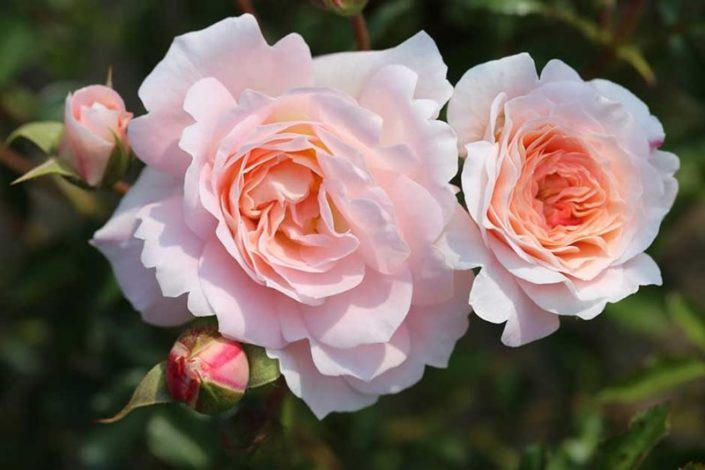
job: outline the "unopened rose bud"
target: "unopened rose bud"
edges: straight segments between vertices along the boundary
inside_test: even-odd
[[[129,144],[127,138],[127,126],[132,117],[132,113],[127,112],[123,101],[119,94],[109,87],[101,85],[92,85],[78,90],[67,96],[65,106],[65,129],[58,157],[69,166],[90,186],[97,186],[102,183],[108,184],[118,180],[125,171],[129,157]]]
[[[344,16],[353,16],[359,14],[364,9],[368,2],[368,0],[313,0],[313,3],[323,8]]]
[[[224,338],[213,328],[192,328],[181,335],[172,348],[167,363],[166,376],[168,389],[173,400],[183,402],[201,413],[214,414],[229,410],[238,402],[246,390],[249,376],[248,360],[242,346],[237,342]]]

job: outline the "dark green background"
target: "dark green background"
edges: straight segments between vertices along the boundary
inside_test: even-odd
[[[228,420],[203,418],[177,406],[140,410],[114,426],[93,423],[119,409],[142,374],[165,355],[178,332],[146,326],[120,295],[106,261],[85,242],[115,207],[116,196],[104,191],[95,196],[72,192],[69,198],[50,181],[8,187],[17,174],[0,167],[0,468],[196,468],[255,467],[420,469],[425,468],[516,468],[527,444],[546,445],[557,468],[584,467],[599,441],[624,429],[635,411],[665,400],[671,401],[671,431],[642,466],[656,469],[675,468],[691,460],[705,461],[705,379],[696,370],[702,369],[705,350],[691,339],[705,319],[705,2],[701,0],[372,0],[367,13],[374,48],[391,47],[423,28],[435,38],[448,65],[452,83],[471,65],[521,51],[529,51],[540,66],[553,57],[566,61],[588,78],[602,76],[631,88],[661,118],[667,133],[665,148],[681,155],[680,195],[651,252],[663,269],[664,287],[648,287],[589,322],[567,319],[551,338],[514,350],[500,344],[501,327],[472,318],[469,332],[457,347],[448,370],[429,370],[421,384],[355,414],[336,414],[319,423],[300,401],[289,399],[284,404],[282,423],[269,429],[258,451],[244,455],[250,439],[244,429],[254,425],[262,397],[252,394],[242,414]],[[63,99],[70,88],[104,81],[107,67],[113,65],[115,87],[138,115],[142,108],[135,94],[140,82],[161,58],[175,35],[203,27],[238,12],[232,0],[2,0],[0,11],[0,139],[25,121],[61,118]],[[292,31],[302,34],[316,54],[355,48],[348,21],[317,9],[304,0],[255,0],[267,36],[272,41]],[[599,400],[600,391],[625,382],[614,401]],[[29,144],[17,143],[15,150],[34,159],[41,158]],[[222,448],[222,431],[227,429],[239,439]]]

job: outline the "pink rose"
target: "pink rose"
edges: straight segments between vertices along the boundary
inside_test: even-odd
[[[115,150],[119,140],[125,153],[129,148],[126,131],[133,114],[127,112],[123,101],[119,94],[112,89],[102,85],[92,85],[78,90],[67,96],[65,107],[65,130],[59,154],[60,159],[67,163],[85,182],[94,187],[102,182],[111,156]]]
[[[450,126],[435,119],[452,92],[444,64],[432,39],[422,32],[396,48],[375,52],[336,54],[312,59],[303,38],[293,33],[269,47],[252,16],[244,15],[177,38],[165,57],[141,86],[140,96],[150,114],[133,120],[129,132],[136,153],[148,166],[107,225],[96,234],[93,242],[110,260],[125,294],[149,323],[177,325],[195,316],[216,315],[221,333],[239,341],[260,345],[279,363],[290,389],[307,403],[319,418],[332,411],[356,410],[375,402],[379,394],[395,393],[419,381],[426,365],[444,368],[456,341],[466,331],[471,271],[457,271],[467,235],[463,228],[470,223],[448,181],[457,173],[457,140]]]
[[[513,347],[547,336],[559,327],[559,314],[591,319],[600,313],[608,302],[616,302],[637,291],[639,286],[662,283],[656,263],[643,252],[654,240],[660,223],[674,201],[678,186],[673,176],[679,165],[676,155],[658,150],[664,139],[663,127],[640,100],[619,85],[603,80],[583,81],[575,71],[559,60],[551,60],[538,77],[533,61],[526,53],[475,66],[458,83],[447,114],[467,155],[461,179],[468,209],[475,224],[466,228],[476,240],[473,252],[464,262],[483,267],[471,291],[470,302],[477,315],[493,323],[507,322],[501,340]]]

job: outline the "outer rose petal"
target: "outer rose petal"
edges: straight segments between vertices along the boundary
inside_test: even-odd
[[[506,345],[515,347],[523,345],[549,335],[559,328],[559,320],[557,315],[544,311],[529,299],[509,273],[494,260],[484,266],[475,280],[470,296],[470,304],[477,315],[482,318],[493,323],[507,322],[502,337],[502,342]]]
[[[201,316],[214,315],[205,298],[198,277],[198,264],[205,245],[187,226],[183,211],[182,196],[179,191],[176,195],[144,207],[136,216],[143,221],[134,233],[135,238],[145,240],[141,258],[143,265],[148,268],[156,268],[156,278],[165,297],[177,297],[188,292],[188,308],[194,315]]]
[[[368,79],[378,70],[387,65],[403,65],[418,73],[419,79],[415,94],[416,99],[431,99],[436,103],[435,116],[453,93],[452,87],[446,78],[447,67],[442,58],[433,39],[424,32],[420,32],[395,48],[379,51],[338,53],[314,58],[315,85],[333,88],[347,93],[357,99]]]
[[[193,120],[181,110],[188,88],[202,78],[213,77],[221,82],[236,100],[245,89],[250,89],[274,96],[292,88],[310,86],[312,82],[312,61],[308,47],[299,35],[293,34],[286,36],[273,46],[269,46],[263,37],[255,19],[250,14],[238,17],[225,19],[203,30],[185,34],[176,38],[165,57],[145,80],[139,90],[139,95],[149,113],[133,122],[130,127],[130,138],[136,142],[135,153],[145,162],[157,168],[178,176],[183,175],[190,160],[186,154],[177,147],[182,129]]]
[[[200,31],[190,32],[176,38],[164,58],[144,81],[139,91],[139,95],[148,111],[170,107],[181,108],[187,90],[201,78],[212,77],[219,79],[236,99],[244,89],[252,89],[274,97],[292,88],[312,85],[312,61],[309,48],[299,34],[290,34],[272,46],[268,46],[253,15],[246,14],[238,17],[227,18]]]
[[[474,67],[467,71],[456,85],[455,91],[449,103],[448,110],[448,122],[457,132],[462,154],[466,144],[484,139],[489,120],[492,103],[498,95],[503,94],[506,100],[522,95],[534,88],[538,82],[538,78],[533,60],[529,54],[523,53],[484,63]]]
[[[316,368],[312,360],[310,348],[305,340],[292,344],[283,349],[267,349],[267,354],[271,357],[279,360],[280,369],[291,391],[297,396],[305,401],[317,418],[321,419],[333,411],[355,411],[377,402],[377,395],[367,394],[358,391],[354,388],[342,377],[322,375]]]
[[[140,259],[143,242],[133,237],[138,222],[136,215],[145,206],[166,197],[178,190],[177,182],[169,176],[149,168],[146,168],[128,194],[123,198],[114,215],[94,236],[90,243],[101,251],[110,261],[121,288],[135,309],[141,312],[145,321],[160,326],[172,326],[184,323],[192,318],[186,306],[186,297],[170,298],[164,297],[152,270],[145,268]]]
[[[311,336],[321,342],[330,346],[340,348],[350,348],[365,344],[388,342],[406,317],[411,301],[413,287],[409,270],[403,270],[393,275],[382,275],[368,268],[364,281],[353,290],[328,299],[321,307],[310,307],[300,304],[301,315]]]
[[[601,79],[595,79],[589,83],[602,95],[612,100],[623,104],[636,120],[641,128],[645,131],[650,144],[654,148],[660,147],[665,138],[665,133],[663,127],[658,119],[650,113],[649,108],[637,97],[631,92],[622,86],[607,80]]]

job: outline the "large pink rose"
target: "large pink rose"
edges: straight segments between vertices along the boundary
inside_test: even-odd
[[[302,37],[292,34],[269,47],[252,16],[244,15],[177,38],[163,60],[141,86],[140,96],[150,114],[134,120],[128,131],[136,154],[148,165],[111,220],[95,235],[94,244],[109,258],[126,295],[150,323],[173,326],[195,316],[217,315],[220,331],[229,338],[266,347],[269,355],[278,359],[288,385],[320,418],[332,411],[355,410],[373,403],[380,394],[394,393],[419,381],[426,365],[444,367],[457,339],[466,331],[472,272],[459,270],[469,216],[458,206],[450,179],[457,173],[457,140],[450,126],[435,119],[453,90],[446,78],[446,68],[433,42],[424,32],[387,51],[337,54],[313,59]]]
[[[603,80],[583,81],[575,71],[557,59],[548,63],[539,77],[529,54],[521,54],[473,67],[458,83],[448,111],[449,122],[458,133],[460,143],[467,155],[461,179],[468,208],[474,223],[466,229],[476,240],[472,254],[463,261],[483,267],[471,291],[470,303],[477,315],[493,323],[506,323],[502,339],[506,345],[517,346],[548,335],[559,327],[559,314],[589,319],[599,314],[608,302],[615,302],[637,291],[639,286],[662,283],[658,266],[643,251],[652,243],[678,189],[673,176],[679,165],[676,155],[658,150],[664,139],[663,127],[640,100],[619,85]]]

